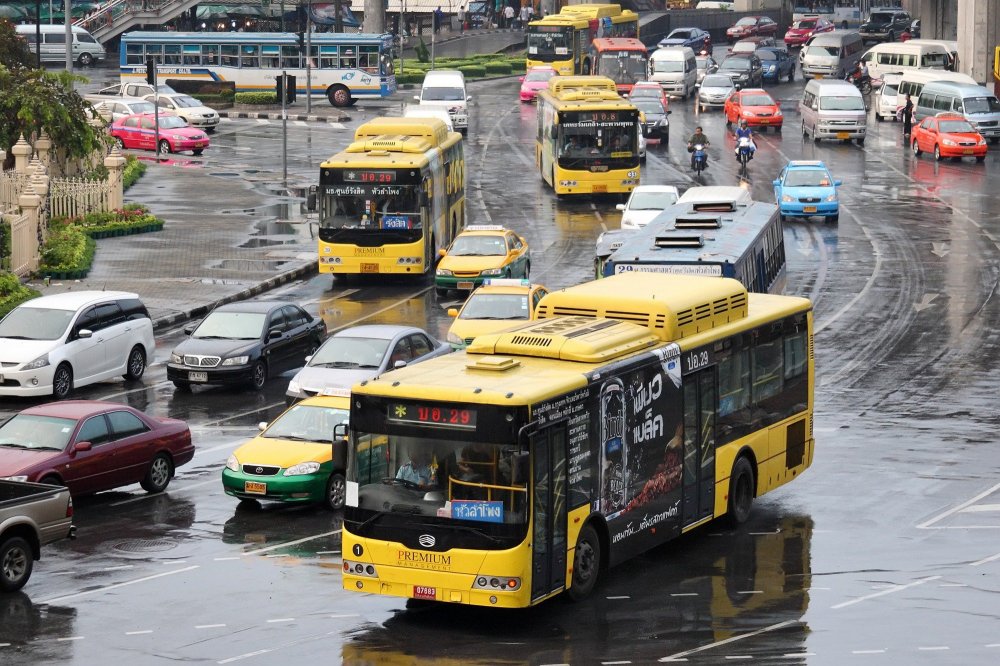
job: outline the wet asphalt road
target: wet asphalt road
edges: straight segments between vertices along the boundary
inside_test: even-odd
[[[736,532],[711,525],[609,572],[590,601],[576,605],[560,600],[518,613],[443,606],[406,610],[402,600],[354,595],[340,590],[340,515],[309,508],[241,509],[221,491],[220,472],[230,452],[281,409],[288,376],[271,379],[262,394],[206,388],[183,394],[166,382],[163,362],[183,334],[177,329],[159,335],[156,361],[139,389],[109,382],[79,390],[78,397],[123,401],[153,414],[181,417],[190,423],[199,453],[159,497],[132,487],[76,501],[79,539],[49,546],[24,592],[0,597],[0,662],[26,664],[304,663],[427,664],[685,663],[876,664],[993,664],[1000,660],[1000,495],[996,395],[1000,349],[996,289],[1000,252],[1000,158],[992,154],[984,165],[916,159],[902,146],[899,124],[872,122],[866,146],[802,143],[796,106],[802,81],[769,88],[783,102],[786,130],[759,136],[759,154],[749,168],[754,198],[773,202],[771,181],[788,158],[824,159],[842,181],[840,225],[791,221],[784,232],[789,259],[788,292],[813,298],[816,314],[816,459],[804,478],[758,500],[751,522]],[[594,237],[619,223],[613,200],[557,201],[534,171],[534,107],[516,103],[516,78],[471,85],[476,101],[467,145],[469,214],[472,222],[508,224],[531,244],[534,279],[556,289],[590,278]],[[273,291],[324,317],[330,330],[357,323],[411,323],[443,338],[449,321],[428,280],[360,283],[317,277]],[[178,164],[270,185],[281,178],[279,122],[232,121],[220,128],[204,158],[177,158]],[[670,145],[652,148],[641,181],[691,186],[684,138],[700,123],[713,143],[704,184],[735,184],[736,166],[720,112],[696,115],[690,102],[674,101]],[[316,123],[289,124],[289,172],[292,183],[314,183],[317,163],[343,145],[358,122],[400,106],[398,101],[356,106],[343,129]],[[0,407],[4,415],[33,403],[6,399]]]

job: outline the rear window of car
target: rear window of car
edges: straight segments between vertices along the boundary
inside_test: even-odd
[[[126,320],[150,319],[147,308],[139,299],[120,299],[118,304]]]

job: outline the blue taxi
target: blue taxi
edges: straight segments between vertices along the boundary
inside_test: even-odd
[[[842,181],[834,179],[823,161],[797,160],[788,163],[773,182],[775,197],[783,221],[788,217],[824,217],[827,221],[835,223],[839,222],[839,201],[836,189]]]

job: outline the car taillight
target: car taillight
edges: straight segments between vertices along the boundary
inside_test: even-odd
[[[67,506],[66,513],[65,517],[69,518],[73,517],[73,513],[74,513],[72,497],[70,497]]]

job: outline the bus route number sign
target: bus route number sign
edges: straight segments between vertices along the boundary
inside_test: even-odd
[[[382,184],[394,183],[396,180],[396,175],[394,171],[351,170],[348,170],[343,172],[343,178],[345,182],[352,182]]]
[[[437,426],[452,428],[475,430],[477,422],[477,414],[476,410],[464,407],[451,407],[444,405],[413,403],[402,403],[397,402],[388,404],[387,413],[387,422],[415,425]]]

